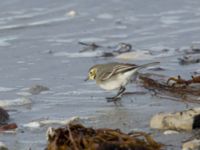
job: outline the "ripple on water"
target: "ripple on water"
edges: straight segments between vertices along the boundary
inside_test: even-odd
[[[170,25],[175,24],[181,22],[179,21],[180,17],[178,16],[161,16],[160,21],[164,24],[166,25]]]
[[[112,38],[110,39],[114,38],[121,39],[128,38],[128,35],[126,34],[113,34],[109,35],[106,35],[107,38]]]
[[[102,19],[109,19],[109,20],[114,18],[115,17],[111,14],[107,13],[102,13],[104,14],[99,14],[97,17],[97,18]]]
[[[10,42],[14,40],[19,39],[15,36],[10,36],[8,37],[0,38],[0,46],[8,46],[12,44]],[[0,28],[1,28],[1,27],[0,26]]]
[[[88,38],[81,38],[80,41],[84,43],[97,42],[104,42],[107,40],[104,38],[90,37],[86,37]],[[94,30],[94,32],[95,32],[95,31]]]
[[[19,29],[23,29],[29,27],[34,27],[48,25],[55,23],[58,23],[63,22],[69,20],[69,18],[65,17],[59,17],[57,18],[53,18],[44,20],[38,21],[27,23],[22,24],[6,25],[0,27],[0,30],[8,30]]]
[[[89,52],[79,53],[80,52],[74,53],[63,52],[59,52],[52,54],[55,56],[57,56],[62,57],[60,56],[73,58],[85,57],[89,57],[102,56],[102,53],[104,52],[100,51],[91,51],[93,52]]]
[[[9,92],[15,90],[15,88],[10,88],[4,87],[0,87],[0,92]]]
[[[29,104],[33,103],[31,101],[31,99],[25,97],[21,97],[21,98],[12,99],[8,100],[0,100],[0,107],[4,107],[3,108],[5,107],[18,106],[20,106]]]

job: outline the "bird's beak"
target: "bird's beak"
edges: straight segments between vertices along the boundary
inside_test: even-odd
[[[89,78],[88,76],[85,80],[84,78],[84,81],[88,81],[89,79]]]

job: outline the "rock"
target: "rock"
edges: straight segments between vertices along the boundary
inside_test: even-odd
[[[200,150],[200,140],[196,139],[193,139],[193,140],[183,143],[182,148],[182,150]]]
[[[8,150],[7,146],[2,142],[0,142],[0,150]]]
[[[189,131],[193,129],[199,128],[200,126],[199,121],[200,123],[200,108],[195,108],[191,109],[179,112],[173,113],[160,113],[153,116],[150,122],[150,127],[152,128],[168,130],[182,130]]]
[[[36,85],[32,86],[32,87],[28,89],[28,92],[34,95],[40,94],[40,93],[44,91],[48,91],[50,89],[48,87],[41,85]]]
[[[2,124],[6,122],[8,119],[9,121],[9,113],[8,115],[7,111],[0,107],[0,124]]]

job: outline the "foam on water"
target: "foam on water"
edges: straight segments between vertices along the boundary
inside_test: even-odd
[[[15,36],[10,36],[8,37],[0,38],[0,46],[7,46],[11,45],[10,41],[11,43],[14,39],[15,40],[19,38]],[[1,27],[0,26],[0,28],[1,28]]]
[[[42,126],[48,125],[52,125],[56,124],[61,125],[66,125],[70,123],[79,123],[81,122],[81,118],[77,116],[75,116],[68,119],[56,120],[45,119],[36,121],[34,121],[30,122],[26,124],[23,124],[23,127],[32,128],[38,128]]]
[[[9,92],[15,90],[15,88],[2,87],[0,87],[0,92]]]
[[[31,99],[23,97],[21,98],[19,98],[7,100],[0,100],[0,107],[7,107],[16,106],[20,106],[30,104],[32,103]]]

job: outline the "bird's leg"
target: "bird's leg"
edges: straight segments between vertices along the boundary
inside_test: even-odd
[[[105,98],[107,99],[107,102],[112,102],[120,99],[122,95],[126,89],[126,88],[122,86],[122,88],[121,86],[116,96],[110,97]]]

